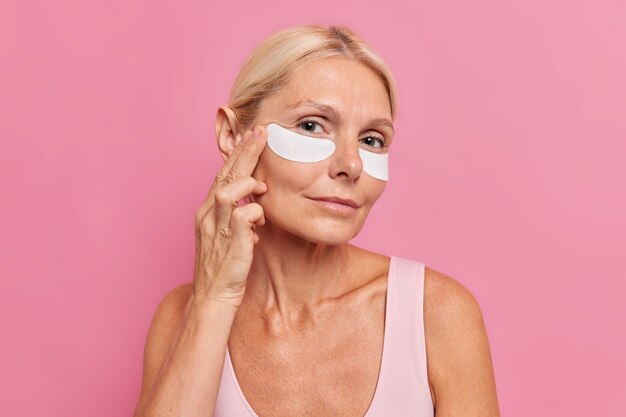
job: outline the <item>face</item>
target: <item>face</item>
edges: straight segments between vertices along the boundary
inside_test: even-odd
[[[267,192],[253,200],[263,207],[266,220],[262,233],[282,230],[316,243],[336,244],[345,243],[359,233],[373,205],[383,192],[386,182],[368,175],[363,169],[363,162],[359,154],[359,148],[374,153],[388,153],[393,134],[391,113],[388,95],[382,82],[373,71],[361,63],[338,57],[316,60],[295,71],[286,87],[264,100],[254,124],[266,125],[275,123],[296,133],[316,138],[332,139],[335,145],[335,152],[323,161],[306,163],[292,161],[281,157],[266,146],[252,176],[267,183]],[[314,199],[330,196],[353,200],[358,205],[355,209],[319,202]]]

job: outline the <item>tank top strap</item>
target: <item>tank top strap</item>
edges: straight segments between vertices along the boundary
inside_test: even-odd
[[[389,335],[393,340],[390,344],[390,350],[400,349],[404,352],[420,353],[423,336],[423,307],[424,273],[425,267],[422,263],[403,258],[396,257],[395,267],[390,273],[388,285],[389,311],[391,318],[389,325],[391,326]]]
[[[425,265],[419,261],[393,256],[391,260],[388,278],[387,297],[387,314],[385,319],[386,333],[383,349],[384,363],[384,375],[381,374],[381,382],[380,391],[377,395],[376,410],[370,416],[398,415],[398,411],[402,410],[402,415],[433,416],[434,411],[428,383],[424,329],[423,310]]]

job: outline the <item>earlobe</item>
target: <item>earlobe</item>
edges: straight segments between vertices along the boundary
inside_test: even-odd
[[[230,156],[234,149],[241,139],[241,135],[237,131],[236,117],[233,111],[227,106],[221,106],[216,113],[215,130],[217,145],[221,155],[225,162]]]

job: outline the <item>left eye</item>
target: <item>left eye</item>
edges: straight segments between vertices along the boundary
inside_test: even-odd
[[[373,141],[378,140],[379,143],[380,141],[380,146],[373,146],[379,148],[383,148],[385,145],[385,140],[376,136],[369,136],[363,139],[364,140],[369,142],[367,144],[369,145],[373,143]]]
[[[321,124],[313,120],[303,120],[298,123],[298,127],[307,132],[312,133],[324,133],[321,131],[315,131],[316,126],[322,128]],[[386,144],[385,140],[381,137],[375,136],[369,136],[362,139],[362,141],[367,141],[366,144],[371,146],[375,148],[385,148]],[[374,146],[377,140],[381,144],[378,146]]]
[[[315,126],[317,126],[321,127],[321,125],[317,122],[310,120],[302,120],[298,125],[300,128],[307,132],[314,133],[323,133],[320,131],[315,131]]]

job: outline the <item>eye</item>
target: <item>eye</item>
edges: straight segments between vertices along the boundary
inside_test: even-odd
[[[366,141],[368,141],[366,143],[371,146],[377,148],[385,148],[386,146],[386,142],[384,139],[384,138],[376,136],[369,136],[361,140]],[[379,143],[380,141],[380,146],[376,146],[372,145],[373,141],[378,140]]]
[[[297,126],[303,130],[310,133],[323,133],[322,129],[319,131],[315,131],[315,127],[316,125],[320,127],[321,129],[321,124],[313,120],[303,120],[299,122],[298,122]]]

